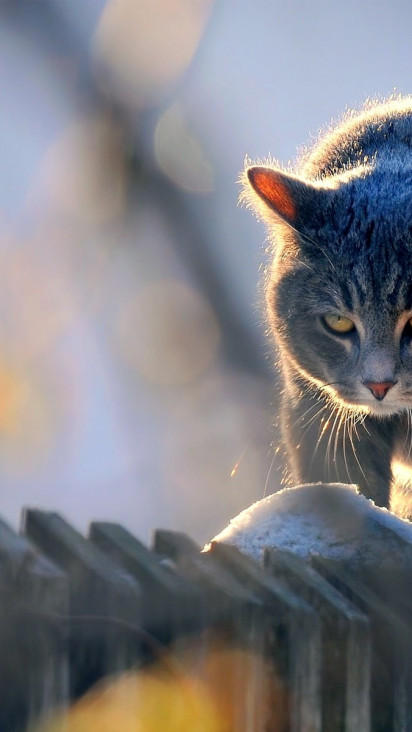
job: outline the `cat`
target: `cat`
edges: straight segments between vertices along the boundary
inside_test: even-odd
[[[327,131],[310,150],[304,152],[295,169],[282,169],[273,162],[245,166],[243,200],[267,223],[270,233],[271,261],[266,270],[265,292],[269,326],[276,342],[277,361],[282,383],[280,414],[281,437],[288,467],[288,483],[343,482],[356,483],[366,497],[406,518],[412,519],[412,358],[412,97],[400,97],[367,104],[358,112],[348,112],[339,124]]]

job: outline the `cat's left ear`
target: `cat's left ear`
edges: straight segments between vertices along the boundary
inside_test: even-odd
[[[328,192],[319,185],[311,183],[273,168],[257,166],[246,168],[246,177],[252,189],[258,197],[258,201],[253,201],[250,196],[246,196],[255,208],[256,206],[266,218],[268,213],[299,229],[308,225],[315,212],[324,207],[326,202],[324,199]],[[264,202],[264,211],[259,203]]]

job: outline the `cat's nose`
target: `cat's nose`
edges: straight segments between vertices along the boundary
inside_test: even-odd
[[[372,393],[374,397],[378,400],[383,400],[390,388],[397,382],[393,381],[386,381],[384,382],[363,382],[365,387],[367,387]]]

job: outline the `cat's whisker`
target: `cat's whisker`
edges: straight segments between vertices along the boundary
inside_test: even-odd
[[[405,438],[403,444],[403,448],[405,451],[408,441],[408,440],[410,433],[410,411],[408,407],[406,410],[407,426],[407,428]]]
[[[263,417],[258,421],[261,422],[257,426],[241,451],[239,456],[232,469],[230,473],[230,477],[233,478],[237,475],[238,469],[246,454],[251,447],[256,441],[256,440],[262,436],[265,431],[269,429],[269,419]]]
[[[329,476],[330,474],[330,451],[332,435],[333,435],[334,423],[333,423],[330,431],[328,441],[326,446],[324,463],[325,469],[328,473]],[[334,415],[335,409],[333,409],[331,413],[330,420],[332,420]],[[335,419],[336,421],[336,417],[335,415]]]
[[[331,445],[331,440],[333,435],[337,417],[338,415],[339,409],[338,405],[333,405],[331,413],[330,420],[334,419],[330,432],[327,445],[325,457],[329,460],[330,449]]]
[[[331,408],[331,412],[329,416],[325,420],[323,425],[320,431],[315,447],[314,452],[310,466],[312,468],[314,458],[315,458],[318,448],[325,433],[330,426],[335,410],[339,407],[330,400],[328,404],[324,406]],[[332,433],[333,427],[331,431]],[[330,435],[329,438],[330,441]]]
[[[304,428],[305,428],[309,427],[314,420],[321,414],[327,410],[327,405],[324,405],[319,408],[319,409],[315,414],[311,416],[309,420],[304,424]]]
[[[409,459],[411,454],[412,448],[412,410],[408,408],[408,417],[409,437],[408,460]]]
[[[407,459],[409,460],[411,454],[412,446],[412,433],[411,435],[412,429],[412,410],[408,408],[407,413],[407,435],[410,435],[408,452],[407,455]]]
[[[353,455],[364,478],[366,481],[366,476],[360,463],[357,455],[353,440],[353,436],[352,432],[354,428],[357,437],[359,440],[356,430],[356,424],[355,420],[356,416],[354,413],[350,415],[351,422],[349,425],[348,434],[352,449]]]
[[[351,434],[355,433],[355,437],[359,442],[359,434],[357,428],[359,421],[358,415],[353,414],[352,416],[351,427]]]
[[[412,448],[412,413],[410,410],[409,412],[409,421],[408,419],[409,427],[409,434],[410,434],[408,450],[407,455],[407,460],[409,461],[411,456]]]
[[[315,268],[311,266],[306,262],[305,262],[300,259],[296,259],[296,260],[300,265],[305,267],[311,271],[312,272],[316,272]]]
[[[263,495],[262,498],[265,498],[266,496],[270,478],[272,472],[276,457],[277,454],[275,450],[268,471],[264,487]]]
[[[330,418],[326,419],[320,432],[315,448],[315,454],[319,444],[323,437],[327,429],[329,428],[330,424]]]
[[[342,442],[344,462],[347,476],[350,482],[353,482],[351,477],[347,459],[346,447],[347,431],[347,414],[346,409],[343,414],[343,436]]]
[[[330,476],[330,451],[332,444],[332,439],[334,434],[334,453],[333,460],[336,470],[336,458],[337,440],[339,428],[339,419],[342,407],[338,403],[333,410],[336,411],[335,417],[327,447],[328,463],[328,473]]]
[[[334,272],[336,272],[336,268],[333,262],[329,256],[321,245],[306,234],[302,232],[297,230],[295,227],[291,226],[291,229],[300,237],[306,241],[311,244],[321,252],[324,256],[331,266]]]
[[[337,478],[340,482],[339,465],[336,461],[337,448],[340,430],[342,423],[342,407],[340,404],[337,413],[335,423],[334,447],[333,456],[333,466],[336,472]]]
[[[338,440],[339,438],[344,416],[344,408],[341,404],[338,413],[339,419],[335,433],[334,448],[334,454],[333,459],[337,474],[339,480],[341,480],[338,467],[336,464],[336,460],[338,444]]]
[[[317,402],[309,407],[304,413],[297,418],[297,419],[291,426],[292,429],[299,423],[303,421],[306,415],[312,411],[316,408],[319,407],[319,401],[317,401]]]
[[[364,425],[365,419],[366,421],[367,414],[363,412],[359,412],[361,413],[357,413],[354,415],[356,418],[354,424],[354,426],[357,426],[359,424]]]
[[[361,412],[362,413],[357,413],[353,414],[353,429],[355,433],[356,437],[358,441],[361,439],[358,432],[357,427],[359,425],[366,427],[365,426],[364,424],[367,416],[366,414]]]
[[[310,427],[315,420],[326,410],[327,410],[327,405],[323,405],[319,410],[319,411],[314,414],[304,426],[303,429],[302,435],[302,439],[305,437]]]
[[[338,408],[336,404],[330,404],[331,412],[326,419],[320,431],[318,439],[315,446],[312,459],[310,465],[310,470],[312,469],[313,463],[319,446],[327,430],[330,428],[333,418],[335,412]],[[330,431],[325,454],[325,468],[330,466],[327,464],[330,445],[331,437],[333,433],[334,422]],[[336,421],[336,415],[335,417],[335,423]]]
[[[330,416],[324,420],[323,426],[322,426],[315,446],[310,465],[309,470],[311,471],[316,454],[319,446],[324,435],[326,431],[329,427],[330,425],[330,421],[331,417]]]

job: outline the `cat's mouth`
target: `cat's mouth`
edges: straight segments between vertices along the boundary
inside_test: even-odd
[[[390,398],[386,398],[381,401],[373,400],[363,401],[364,406],[369,409],[369,414],[373,416],[379,417],[392,416],[410,411],[412,408],[412,399],[410,395],[405,397],[401,395],[394,395]]]
[[[384,417],[398,414],[412,408],[412,395],[403,399],[397,390],[392,393],[388,393],[382,398],[377,398],[361,384],[356,392],[341,385],[328,385],[327,391],[334,401],[339,401],[342,407],[351,411],[359,415],[369,415],[379,417]]]
[[[375,385],[366,384],[362,384],[359,397],[363,405],[368,408],[371,415],[379,417],[390,416],[404,412],[412,407],[412,395],[404,393],[404,389],[401,389],[397,380],[390,382],[382,382]],[[378,391],[372,387],[379,387]]]
[[[405,404],[400,405],[400,404],[392,402],[365,400],[357,399],[353,397],[351,399],[339,397],[342,403],[343,401],[343,406],[357,414],[360,414],[381,417],[391,416],[399,413],[408,408]]]
[[[369,410],[369,415],[379,417],[391,416],[399,413],[405,410],[405,406],[401,407],[397,405],[388,403],[377,402],[377,404],[373,403],[365,405]]]

